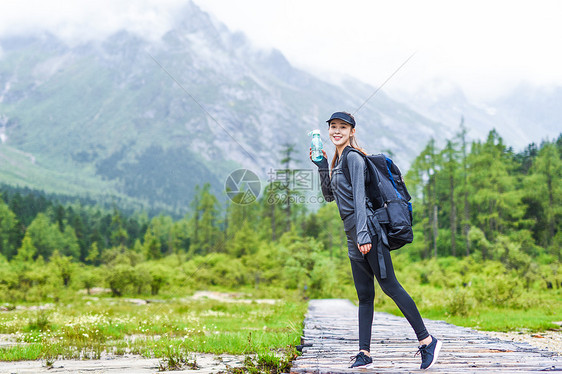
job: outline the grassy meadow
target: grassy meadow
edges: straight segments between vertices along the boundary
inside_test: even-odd
[[[204,298],[196,299],[187,298],[179,299],[157,300],[144,304],[138,304],[139,299],[113,298],[105,296],[82,296],[56,304],[43,304],[42,310],[29,305],[21,305],[15,308],[4,305],[5,311],[0,314],[0,333],[9,338],[14,344],[0,349],[0,360],[5,361],[42,359],[47,362],[62,359],[95,359],[105,355],[136,354],[149,358],[171,359],[186,356],[189,352],[224,353],[282,358],[295,352],[294,346],[299,344],[306,305],[305,301],[293,300],[274,301],[227,298],[223,301]]]
[[[67,288],[51,289],[54,294],[41,296],[43,301],[4,302],[0,314],[0,337],[15,344],[0,348],[0,361],[73,358],[94,359],[106,354],[137,354],[147,357],[163,358],[196,352],[239,354],[281,358],[296,353],[294,346],[299,345],[308,297],[335,297],[356,300],[347,259],[333,260],[317,270],[322,286],[311,283],[312,289],[292,289],[269,286],[232,288],[225,284],[212,287],[205,293],[189,291],[171,280],[157,296],[151,295],[148,287],[140,294],[130,287],[119,297],[112,296],[109,288],[98,294],[88,295],[78,281]],[[562,290],[542,287],[540,278],[526,286],[515,272],[506,272],[500,263],[489,261],[484,264],[468,259],[439,259],[412,263],[406,252],[392,254],[398,278],[415,300],[424,318],[444,320],[453,324],[485,330],[502,331],[522,330],[539,331],[560,327],[553,323],[562,320]],[[394,303],[376,286],[375,310],[401,315]],[[212,266],[199,272],[202,277],[225,270]],[[334,282],[333,274],[339,274],[343,278]],[[205,296],[217,294],[220,298],[209,298]],[[221,273],[223,279],[231,279],[227,274]],[[162,259],[158,265],[167,266]],[[82,272],[96,270],[85,268]]]

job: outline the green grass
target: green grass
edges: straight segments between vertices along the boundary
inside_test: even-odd
[[[502,332],[526,330],[533,331],[544,331],[550,329],[560,329],[560,326],[553,322],[562,321],[562,296],[559,292],[551,290],[534,290],[530,292],[524,292],[510,302],[515,306],[495,306],[488,302],[479,302],[470,298],[464,299],[454,290],[444,290],[438,287],[426,286],[410,286],[408,289],[418,307],[423,318],[445,321],[452,324],[481,330]],[[377,311],[384,311],[395,315],[402,316],[401,312],[387,296],[380,296],[383,292],[377,287],[378,296],[374,306]]]
[[[96,191],[104,191],[108,194],[119,196],[125,199],[124,195],[118,193],[112,183],[104,181],[77,168],[71,170],[66,166],[58,168],[54,167],[50,161],[43,159],[41,155],[36,155],[35,164],[31,160],[30,155],[7,145],[0,145],[0,182],[12,185],[28,186],[40,190],[44,190],[48,192],[73,195],[96,195]],[[44,167],[46,163],[50,167]]]
[[[272,305],[268,304],[198,300],[183,301],[174,300],[138,306],[122,300],[103,298],[93,303],[79,300],[67,305],[58,305],[51,309],[41,311],[17,310],[0,314],[0,333],[14,335],[19,344],[0,349],[0,360],[4,361],[45,359],[50,358],[99,358],[102,352],[117,354],[130,353],[159,358],[170,357],[170,350],[177,352],[197,352],[241,354],[258,354],[262,356],[299,344],[306,305],[303,301],[283,301]]]
[[[95,174],[91,167],[83,167],[79,168],[68,163],[56,163],[40,154],[36,155],[35,164],[31,160],[29,154],[4,144],[0,144],[0,184],[5,184],[16,187],[26,187],[40,191],[73,197],[85,197],[96,200],[101,205],[110,205],[117,201],[121,207],[138,209],[142,207],[151,207],[169,212],[174,209],[164,202],[151,202],[142,197],[130,196],[118,189],[116,182],[104,180]]]
[[[560,313],[556,314],[543,308],[536,308],[524,310],[517,310],[502,308],[494,308],[486,307],[478,310],[466,317],[449,315],[446,311],[437,309],[433,310],[423,310],[422,313],[425,318],[444,320],[453,324],[488,331],[511,331],[520,330],[541,331],[560,328],[552,322],[560,320]]]

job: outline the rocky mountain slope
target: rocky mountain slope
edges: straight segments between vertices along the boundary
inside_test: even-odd
[[[165,209],[186,210],[194,194],[195,185],[210,182],[214,193],[223,197],[224,182],[230,172],[240,167],[249,168],[266,181],[268,172],[280,166],[284,144],[295,144],[294,167],[307,168],[313,166],[308,159],[309,130],[321,128],[329,155],[335,150],[328,141],[325,121],[333,111],[344,110],[354,112],[376,88],[352,79],[344,79],[338,84],[330,83],[292,66],[279,51],[256,49],[241,33],[232,33],[222,24],[192,3],[187,3],[174,25],[161,39],[154,41],[123,30],[103,40],[71,45],[48,33],[0,39],[0,182],[25,185],[49,191],[108,196],[112,195]],[[380,92],[356,115],[360,144],[373,153],[383,150],[393,150],[397,163],[406,166],[432,136],[437,137],[456,132],[458,122],[441,124],[442,117],[429,118]]]

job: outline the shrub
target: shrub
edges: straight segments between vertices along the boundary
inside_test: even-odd
[[[107,274],[106,281],[112,293],[112,296],[122,296],[126,289],[133,284],[134,284],[136,275],[133,267],[129,265],[123,264],[120,264],[107,268]]]
[[[449,314],[455,316],[467,317],[475,307],[476,302],[468,290],[464,288],[457,288],[453,291],[449,292],[449,296],[446,305],[446,309]]]

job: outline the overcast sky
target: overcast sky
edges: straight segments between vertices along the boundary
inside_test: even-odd
[[[293,65],[330,77],[330,72],[352,75],[375,86],[379,85],[415,51],[414,56],[384,88],[391,93],[439,88],[446,90],[452,85],[458,85],[473,99],[490,99],[524,81],[540,85],[562,85],[562,21],[562,1],[414,1],[320,0],[316,1],[296,0],[195,0],[196,4],[235,31],[243,31],[257,46],[280,49]],[[0,4],[0,36],[45,28],[71,41],[104,37],[122,27],[155,38],[167,30],[182,1],[174,0],[103,0],[91,1],[69,0],[3,0]]]

